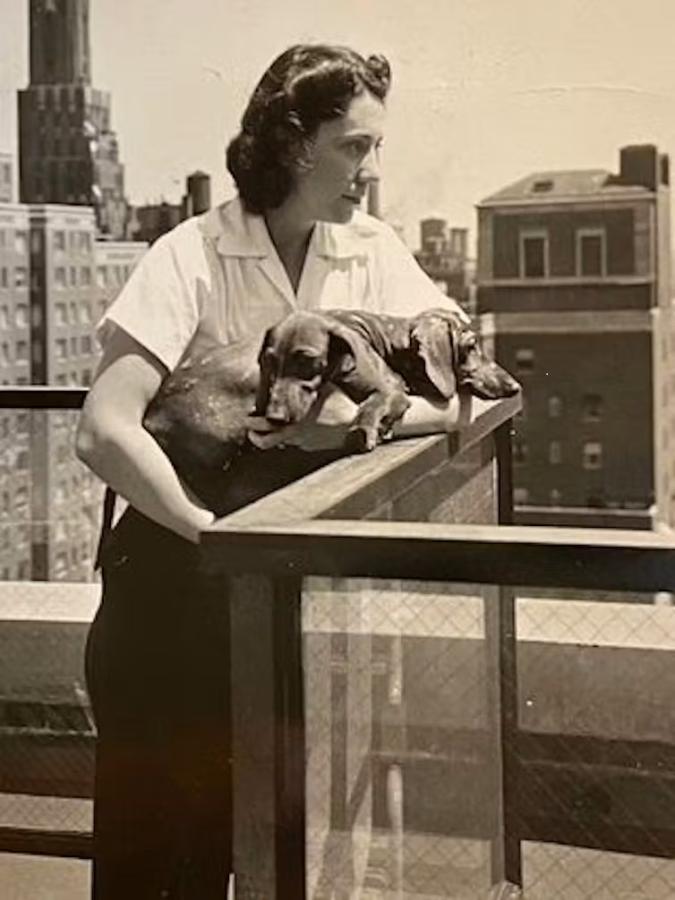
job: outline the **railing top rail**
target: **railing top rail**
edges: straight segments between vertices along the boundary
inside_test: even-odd
[[[521,407],[521,396],[517,396],[499,401],[483,401],[463,396],[456,430],[449,433],[400,440],[378,447],[377,452],[340,459],[290,485],[251,504],[226,518],[232,525],[247,526],[262,522],[285,522],[329,518],[359,518],[358,511],[371,509],[383,488],[388,494],[398,485],[405,485],[459,453],[477,444],[514,416]]]
[[[372,577],[542,587],[546,586],[646,592],[675,590],[675,535],[637,531],[474,525],[442,525],[425,523],[352,521],[305,521],[285,525],[261,524],[242,527],[224,518],[201,536],[204,565],[210,572],[263,573],[285,576],[323,575],[342,577]]]
[[[77,409],[81,408],[89,388],[77,386],[26,385],[0,388],[0,409],[21,409],[44,410]]]

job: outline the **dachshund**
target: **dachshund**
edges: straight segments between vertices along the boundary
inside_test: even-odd
[[[186,485],[214,512],[222,516],[348,452],[366,452],[391,436],[394,426],[409,406],[411,393],[434,399],[449,399],[456,391],[466,389],[483,398],[493,399],[515,394],[520,386],[510,375],[483,355],[474,332],[453,311],[432,309],[408,318],[344,310],[293,313],[266,332],[261,347],[259,338],[228,345],[214,345],[195,355],[188,354],[163,382],[144,415],[144,425],[162,447]],[[250,415],[264,416],[275,427],[302,421],[328,382],[342,389],[359,407],[348,434],[344,450],[308,454],[294,448],[258,450],[246,440]]]
[[[303,420],[317,398],[322,384],[331,382],[343,390],[359,407],[347,438],[347,449],[353,452],[368,451],[391,436],[394,426],[410,405],[408,395],[412,394],[445,401],[462,389],[485,399],[496,399],[516,394],[521,387],[505,370],[484,356],[475,333],[454,311],[434,307],[410,318],[345,310],[294,313],[267,331],[259,358],[261,376],[256,403],[256,414],[263,416],[273,425],[282,426]]]

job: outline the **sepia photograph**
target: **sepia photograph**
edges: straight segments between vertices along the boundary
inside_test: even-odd
[[[285,0],[0,0],[0,896],[5,900],[673,900],[675,894],[675,311],[669,158],[675,151],[675,9],[665,0],[512,0],[348,0],[327,4]]]

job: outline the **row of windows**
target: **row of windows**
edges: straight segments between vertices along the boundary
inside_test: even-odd
[[[93,343],[90,335],[84,335],[79,338],[74,336],[69,339],[64,338],[60,338],[55,341],[55,357],[60,360],[81,355],[90,355],[93,351]]]
[[[92,373],[90,369],[84,369],[80,372],[72,371],[69,376],[67,373],[60,373],[55,376],[55,384],[59,386],[90,386],[92,381]]]
[[[53,232],[52,238],[53,248],[57,253],[65,252],[67,244],[71,251],[90,252],[93,245],[93,235],[87,231],[70,231],[67,233],[61,229]]]
[[[10,365],[14,362],[24,362],[28,361],[29,355],[29,348],[28,341],[24,340],[20,340],[15,343],[13,348],[8,342],[4,341],[0,343],[0,365]]]
[[[93,323],[93,315],[91,303],[85,301],[81,303],[72,302],[68,304],[62,303],[56,303],[54,306],[54,317],[56,325],[84,324],[89,325]]]
[[[589,470],[597,470],[603,468],[603,447],[600,441],[588,441],[583,444],[581,461],[584,469]],[[517,438],[513,441],[513,459],[514,465],[526,465],[529,459],[529,448],[527,442]],[[563,446],[561,441],[550,441],[548,447],[548,462],[552,465],[560,465],[563,461]]]
[[[11,327],[15,327],[24,328],[29,326],[29,309],[27,304],[20,303],[15,306],[12,314],[9,307],[5,305],[0,305],[0,330],[7,330]]]
[[[17,229],[13,230],[0,228],[0,250],[13,250],[18,254],[27,255],[28,251],[28,232],[22,229]]]
[[[76,266],[71,266],[67,269],[64,267],[57,267],[54,271],[54,283],[56,288],[61,289],[65,289],[68,287],[90,287],[92,283],[92,273],[90,267],[84,266],[78,269]]]
[[[606,233],[604,229],[580,229],[576,230],[575,251],[575,272],[578,277],[604,277],[607,273]],[[546,230],[522,230],[519,234],[519,274],[521,278],[546,278],[550,274],[549,251],[549,238]]]
[[[588,393],[581,396],[581,416],[583,421],[588,422],[601,422],[603,417],[604,407],[604,401],[600,394],[592,393]],[[547,409],[548,417],[553,419],[562,417],[565,412],[565,402],[561,396],[557,395],[552,395],[547,398]],[[526,398],[523,398],[523,405],[517,417],[520,419],[527,419],[528,415],[528,407]]]

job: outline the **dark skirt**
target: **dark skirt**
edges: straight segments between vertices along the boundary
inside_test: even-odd
[[[93,898],[101,900],[225,900],[231,855],[231,808],[229,726],[229,634],[226,598],[212,594],[198,576],[196,546],[129,509],[102,544],[103,597],[89,634],[86,663],[88,686],[98,732],[95,780]]]

